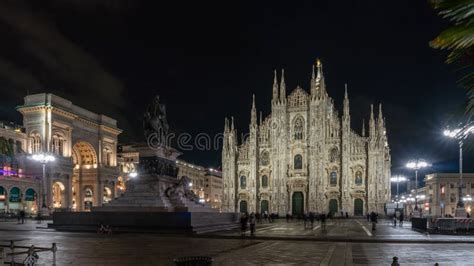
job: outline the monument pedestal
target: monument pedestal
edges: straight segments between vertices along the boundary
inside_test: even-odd
[[[465,218],[467,217],[467,213],[465,208],[463,207],[457,207],[455,210],[455,218]]]
[[[126,190],[121,196],[100,207],[92,207],[91,212],[53,212],[53,223],[47,226],[58,230],[81,231],[96,231],[100,224],[111,226],[113,231],[130,232],[154,232],[189,233],[205,233],[215,231],[234,229],[239,227],[239,213],[221,213],[207,204],[199,202],[199,198],[190,190],[190,179],[186,177],[177,180],[177,169],[175,163],[178,152],[174,149],[161,147],[156,150],[152,150],[145,145],[137,146],[141,155],[138,172],[138,176],[127,181]]]

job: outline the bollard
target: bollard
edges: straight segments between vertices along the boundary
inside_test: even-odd
[[[4,261],[5,255],[4,249],[5,251],[5,249],[0,247],[0,265],[4,265],[5,263],[5,259]]]
[[[14,242],[12,239],[10,242],[10,248],[12,253],[11,264],[11,265],[15,265],[15,261],[13,260],[15,260],[14,255],[15,257],[14,253],[15,254],[14,248],[15,248]]]
[[[398,262],[398,257],[393,257],[393,260],[391,266],[399,266],[400,264]]]
[[[56,265],[56,255],[57,247],[56,243],[54,243],[52,244],[53,260],[53,265]]]

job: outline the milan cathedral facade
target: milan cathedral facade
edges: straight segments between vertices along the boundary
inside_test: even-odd
[[[342,117],[338,114],[333,99],[328,96],[323,75],[322,65],[318,60],[317,69],[313,69],[309,93],[297,86],[287,97],[283,70],[279,84],[276,72],[274,78],[271,114],[258,122],[254,96],[248,137],[238,143],[234,121],[226,118],[225,123],[222,157],[224,191],[222,207],[224,211],[243,212],[277,213],[281,216],[290,213],[297,215],[304,212],[335,213],[346,212],[350,215],[363,215],[367,212],[375,211],[382,214],[384,210],[384,204],[390,200],[390,175],[391,159],[385,124],[381,104],[376,118],[371,104],[367,136],[363,125],[361,135],[350,128],[351,121],[348,95],[346,87]]]

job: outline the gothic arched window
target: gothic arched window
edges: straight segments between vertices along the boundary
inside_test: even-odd
[[[263,151],[261,155],[260,162],[262,166],[267,166],[269,163],[269,152],[267,151]]]
[[[294,125],[294,139],[297,140],[302,140],[303,138],[303,134],[304,122],[302,117],[299,117],[295,120]]]
[[[262,188],[263,187],[265,188],[268,187],[268,176],[264,175],[263,175],[261,179]]]
[[[338,149],[335,147],[331,149],[329,153],[329,161],[332,162],[332,163],[337,161],[339,156]]]
[[[243,189],[247,188],[246,187],[246,178],[245,176],[241,176],[240,179],[240,187]]]
[[[357,171],[355,175],[355,184],[358,185],[362,185],[363,181],[362,177],[362,173],[361,171]]]
[[[295,155],[294,160],[294,169],[302,169],[302,156],[300,154],[296,154],[298,155]]]
[[[337,184],[337,175],[336,171],[332,171],[330,174],[330,185],[332,186],[336,186]]]

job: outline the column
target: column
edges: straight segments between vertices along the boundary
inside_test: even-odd
[[[73,187],[72,179],[73,179],[71,175],[65,175],[66,179],[66,202],[64,207],[70,209],[72,208],[72,196],[73,198],[72,191],[72,185]]]

